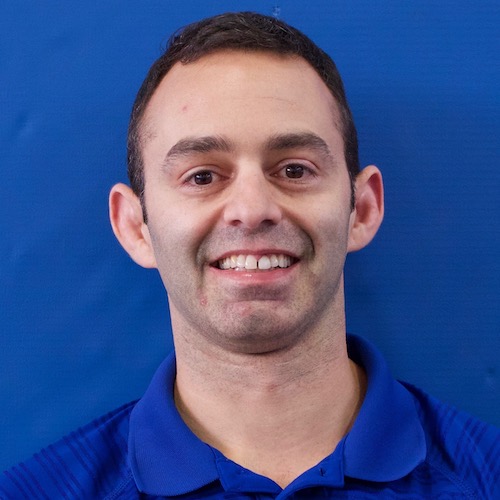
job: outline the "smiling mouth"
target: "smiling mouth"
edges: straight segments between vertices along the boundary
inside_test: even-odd
[[[217,261],[212,265],[217,268],[223,270],[248,271],[254,271],[258,270],[265,271],[287,268],[289,267],[297,261],[297,259],[288,255],[280,254],[273,254],[263,255],[259,257],[251,254],[248,255],[240,254],[238,255],[232,255]]]

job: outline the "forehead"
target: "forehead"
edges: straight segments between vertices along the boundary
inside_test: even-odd
[[[306,129],[315,126],[340,129],[339,114],[336,103],[330,91],[315,70],[300,56],[284,56],[266,52],[247,52],[230,50],[213,53],[188,64],[176,63],[166,75],[154,93],[147,107],[143,120],[142,139],[155,138],[166,127],[175,135],[183,135],[224,133],[222,129],[233,132],[239,129],[257,128],[263,132],[268,129],[271,134],[281,131],[272,128],[284,128],[290,121],[292,129]]]

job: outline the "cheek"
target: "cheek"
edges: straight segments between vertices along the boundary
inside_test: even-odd
[[[148,216],[148,224],[151,235],[159,244],[166,240],[181,240],[187,236],[193,231],[196,225],[196,218],[191,208],[185,206],[181,198],[170,188],[164,187],[158,182],[159,186],[158,189],[146,190],[145,195],[146,205]]]
[[[203,258],[200,253],[200,249],[206,236],[209,225],[199,212],[187,207],[176,201],[171,200],[162,207],[153,207],[148,213],[149,219],[148,226],[154,252],[159,270],[166,287],[169,282],[171,289],[181,281],[192,275],[193,269],[200,269],[203,264]],[[176,208],[171,210],[170,206]]]
[[[189,233],[178,223],[172,223],[165,219],[165,224],[156,224],[153,226],[150,222],[150,232],[153,248],[160,270],[163,267],[175,265],[183,265],[182,262],[185,256],[191,253],[191,243]]]
[[[339,257],[343,260],[347,252],[347,248],[350,224],[350,214],[345,210],[339,211],[332,208],[330,212],[325,211],[317,217],[314,227],[314,234],[315,248],[317,252],[321,252],[325,251],[330,257],[338,259]]]

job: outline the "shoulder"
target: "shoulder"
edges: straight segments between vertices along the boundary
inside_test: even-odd
[[[131,402],[97,419],[37,453],[31,458],[0,475],[0,499],[40,498],[106,498],[118,489],[126,488],[132,477],[128,464],[128,438],[129,416],[136,403]]]
[[[439,401],[421,390],[409,384],[403,383],[414,397],[425,434],[427,447],[426,465],[438,475],[452,481],[463,493],[469,493],[471,498],[500,498],[500,483],[498,479],[500,475],[500,429],[485,423],[480,420]]]

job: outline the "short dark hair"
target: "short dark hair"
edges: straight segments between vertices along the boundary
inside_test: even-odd
[[[150,100],[162,80],[175,63],[180,62],[185,64],[194,62],[206,55],[222,50],[235,50],[251,52],[263,51],[281,55],[299,56],[310,64],[328,87],[338,106],[341,117],[340,127],[344,142],[344,152],[351,183],[351,208],[354,208],[354,180],[360,169],[359,165],[357,135],[351,111],[348,105],[342,80],[333,60],[303,33],[278,19],[253,12],[239,12],[222,14],[193,23],[175,33],[170,39],[164,52],[153,64],[139,90],[132,108],[128,132],[127,148],[128,174],[132,190],[139,197],[144,209],[144,168],[141,150],[141,126],[145,111]]]

